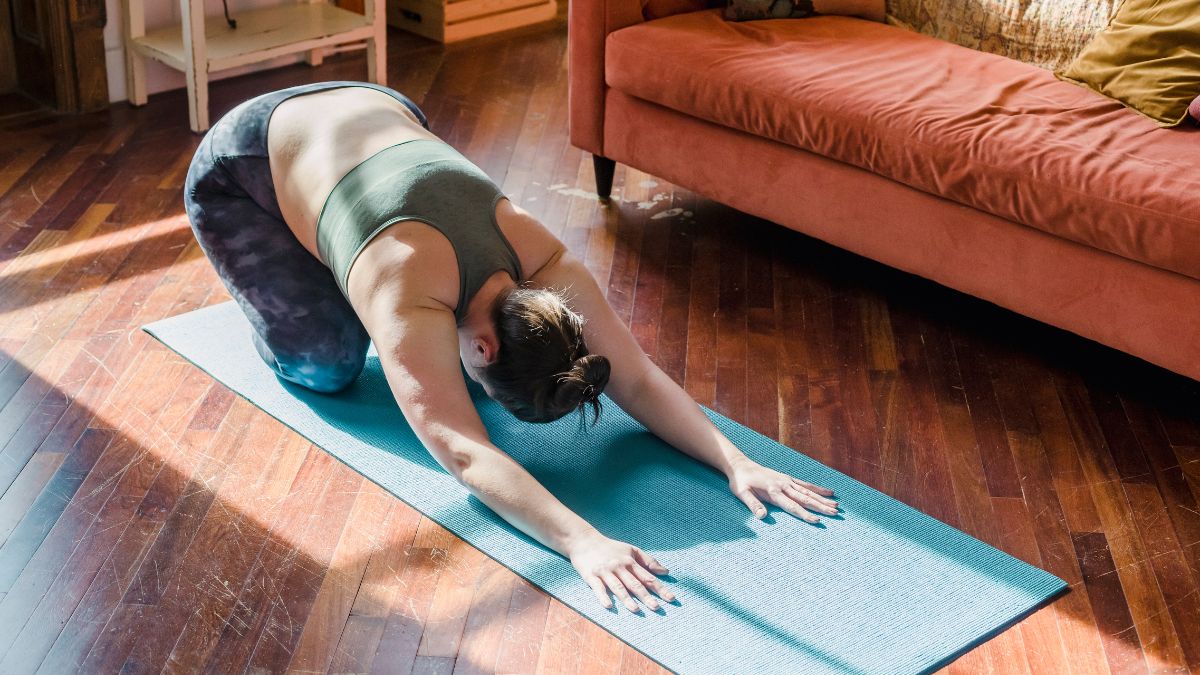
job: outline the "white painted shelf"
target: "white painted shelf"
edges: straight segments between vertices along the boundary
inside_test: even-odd
[[[206,22],[208,71],[213,72],[303,51],[315,46],[327,46],[370,37],[372,28],[364,16],[323,3],[286,5],[236,13],[237,29],[231,29],[220,16]],[[146,55],[183,71],[185,56],[181,24],[168,27],[152,31],[132,41],[136,49]]]
[[[230,28],[221,17],[206,17],[203,12],[203,0],[180,0],[184,23],[145,32],[142,0],[123,0],[126,25],[127,79],[131,104],[140,105],[146,102],[144,58],[152,58],[187,74],[190,124],[193,131],[200,132],[208,129],[207,86],[209,73],[297,53],[306,53],[310,64],[320,65],[322,49],[350,42],[366,42],[368,54],[368,79],[379,84],[386,84],[386,32],[384,0],[366,0],[364,16],[320,1],[289,4],[233,13],[238,28]]]

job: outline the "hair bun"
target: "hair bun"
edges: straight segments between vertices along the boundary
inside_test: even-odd
[[[598,420],[600,409],[600,396],[608,382],[611,371],[610,361],[602,355],[589,354],[575,360],[569,370],[558,377],[558,385],[554,393],[555,404],[566,409],[582,409],[590,405],[593,410],[593,423]]]
[[[585,384],[583,402],[588,402],[598,398],[609,380],[611,369],[609,360],[602,355],[590,354],[577,359],[572,370],[578,373]]]

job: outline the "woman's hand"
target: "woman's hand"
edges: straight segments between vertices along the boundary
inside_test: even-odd
[[[760,519],[766,516],[766,509],[760,500],[765,500],[810,523],[817,523],[820,519],[804,510],[808,509],[829,515],[838,514],[837,502],[830,498],[834,491],[798,479],[789,475],[761,465],[749,459],[744,459],[733,464],[728,474],[730,490]]]
[[[652,611],[658,611],[659,603],[650,592],[651,590],[665,601],[672,602],[675,596],[654,576],[668,573],[667,569],[651,556],[640,549],[627,543],[611,539],[596,532],[574,545],[570,553],[570,561],[581,576],[591,587],[603,607],[609,610],[612,606],[605,587],[620,599],[631,612],[641,612],[640,608],[629,593],[637,596]]]

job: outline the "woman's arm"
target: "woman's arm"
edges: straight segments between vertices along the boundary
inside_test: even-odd
[[[817,522],[817,518],[806,512],[802,506],[827,514],[836,514],[836,502],[827,498],[833,492],[759,465],[748,458],[714,426],[692,397],[651,361],[605,299],[601,290],[584,264],[564,249],[534,275],[535,283],[564,290],[570,305],[585,318],[584,333],[590,351],[606,356],[611,361],[612,373],[606,392],[609,397],[657,436],[677,449],[722,471],[730,481],[731,489],[756,516],[763,517],[767,512],[759,500],[765,499],[809,522]]]
[[[491,443],[471,399],[461,373],[454,317],[448,310],[415,307],[391,316],[387,327],[372,330],[385,375],[393,394],[411,427],[432,456],[452,475],[502,517],[544,545],[568,556],[572,543],[594,531],[593,527],[559,501],[506,453]]]
[[[603,536],[597,529],[567,507],[510,456],[491,443],[468,392],[460,366],[454,317],[450,310],[418,307],[371,318],[366,323],[379,353],[382,367],[394,396],[412,429],[438,463],[502,518],[542,544],[568,558],[592,588],[602,605],[610,607],[605,585],[632,611],[639,611],[630,591],[652,609],[658,609],[648,587],[666,600],[673,599],[653,574],[666,574],[666,568],[636,547]]]

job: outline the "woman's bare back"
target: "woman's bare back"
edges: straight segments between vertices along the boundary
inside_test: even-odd
[[[346,87],[291,98],[278,105],[268,125],[268,151],[272,178],[282,216],[301,244],[317,258],[316,225],[326,199],[340,179],[361,162],[389,146],[417,138],[442,140],[423,127],[407,106],[383,92],[365,87]],[[441,233],[419,221],[403,221],[389,227],[371,240],[352,267],[347,281],[350,298],[357,310],[383,284],[399,285],[398,298],[401,303],[419,305],[431,300],[453,308],[458,292],[457,262],[453,248]],[[496,204],[496,222],[513,247],[526,274],[531,274],[547,263],[563,245],[532,216],[505,198]]]
[[[388,94],[367,87],[345,87],[295,97],[285,101],[276,108],[268,126],[268,153],[273,183],[282,215],[300,242],[316,256],[316,223],[326,198],[340,179],[359,163],[385,148],[415,138],[438,138],[424,128],[408,108]]]

